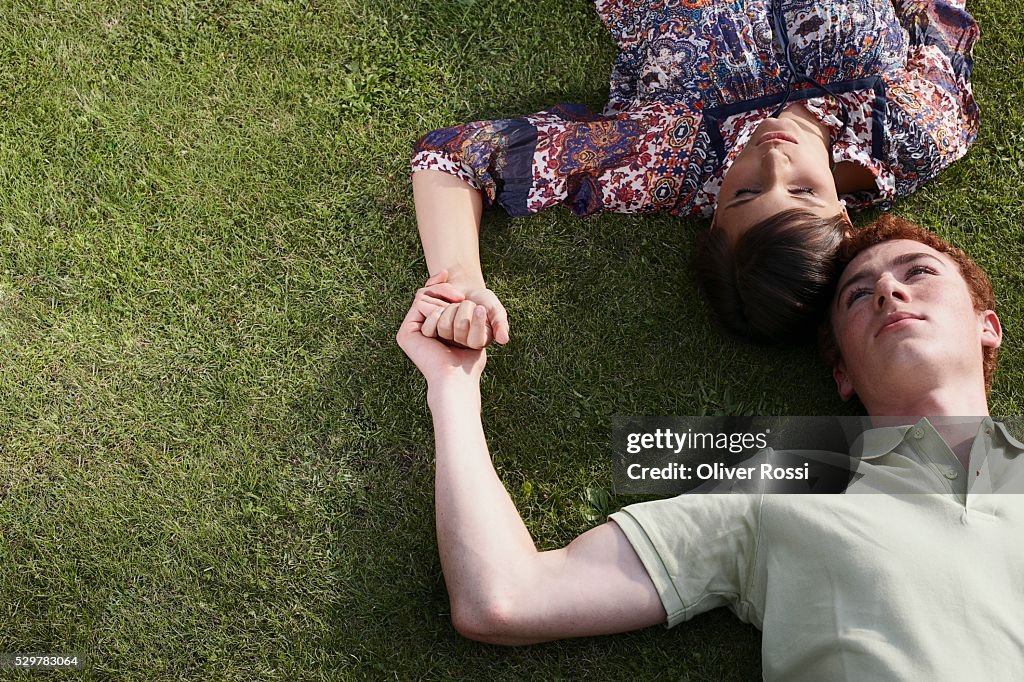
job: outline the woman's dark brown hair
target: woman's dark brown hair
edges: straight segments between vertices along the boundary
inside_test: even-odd
[[[790,209],[776,214],[752,226],[732,244],[723,230],[713,228],[700,236],[697,245],[695,271],[709,303],[726,329],[740,338],[759,343],[785,343],[811,339],[831,298],[835,275],[834,254],[850,225],[844,214],[823,217],[802,209]]]

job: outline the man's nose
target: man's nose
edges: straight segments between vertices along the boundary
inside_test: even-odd
[[[909,290],[896,278],[888,274],[882,276],[875,285],[875,299],[877,308],[882,309],[891,301],[895,302],[906,303],[910,301],[910,297]]]

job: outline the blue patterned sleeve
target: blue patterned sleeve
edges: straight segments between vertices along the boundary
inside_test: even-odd
[[[950,61],[952,73],[957,80],[969,83],[973,64],[973,48],[979,36],[979,27],[963,2],[942,0],[894,0],[893,5],[902,26],[907,31],[911,45],[920,47],[934,46]]]
[[[477,122],[433,131],[417,141],[412,162],[413,171],[437,170],[458,176],[482,193],[486,206],[497,205],[513,216],[525,216],[556,205],[563,205],[578,216],[604,211],[627,213],[677,209],[681,198],[689,193],[683,180],[700,120],[696,112],[684,112],[678,116],[658,103],[610,115],[596,115],[579,105],[562,105],[522,118]]]
[[[966,153],[977,137],[980,117],[970,80],[973,63],[972,51],[979,32],[976,22],[961,4],[934,0],[904,0],[894,5],[901,22],[911,38],[906,68],[887,77],[889,151],[894,177],[896,198],[908,195]]]

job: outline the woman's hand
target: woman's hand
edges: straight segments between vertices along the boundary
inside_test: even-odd
[[[456,317],[462,305],[468,303],[463,318],[459,318],[459,329],[466,331],[462,336],[468,341],[478,342],[487,338],[490,325],[488,321],[486,308],[467,300],[457,288],[447,282],[447,271],[442,271],[427,281],[424,287],[417,291],[411,307],[401,325],[396,338],[399,345],[426,378],[429,387],[436,388],[449,384],[468,380],[477,385],[486,362],[486,352],[480,349],[458,348],[447,345],[427,332],[426,322],[430,319],[439,320],[448,309],[453,309],[452,318]]]
[[[509,341],[509,328],[506,310],[492,290],[482,287],[467,289],[456,287],[465,297],[461,300],[452,302],[440,309],[435,309],[423,323],[422,332],[424,336],[437,338],[447,343],[470,349],[481,349],[495,341],[503,345]]]

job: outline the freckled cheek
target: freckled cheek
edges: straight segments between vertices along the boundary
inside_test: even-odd
[[[835,330],[837,337],[850,338],[861,338],[871,335],[869,326],[864,319],[864,315],[855,312],[844,318],[842,322],[836,325]]]

